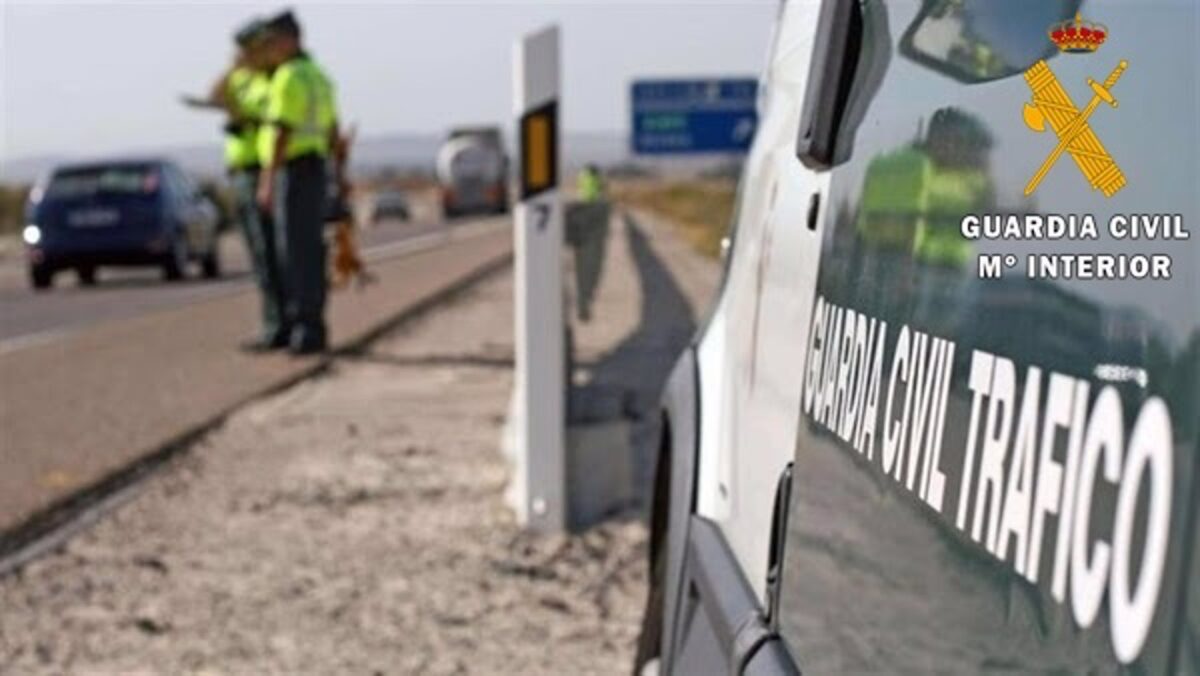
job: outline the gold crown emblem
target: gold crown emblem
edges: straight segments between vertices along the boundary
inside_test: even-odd
[[[1108,28],[1101,24],[1082,21],[1078,12],[1073,21],[1069,20],[1051,26],[1048,32],[1049,39],[1055,43],[1062,52],[1081,53],[1088,53],[1096,51],[1106,40],[1108,36]]]

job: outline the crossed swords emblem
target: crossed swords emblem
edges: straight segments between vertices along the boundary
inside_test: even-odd
[[[1044,132],[1048,120],[1058,139],[1058,143],[1025,187],[1024,195],[1031,195],[1064,152],[1068,151],[1091,186],[1110,197],[1125,185],[1125,179],[1116,163],[1100,143],[1087,121],[1102,101],[1114,108],[1119,104],[1110,91],[1129,64],[1122,59],[1102,84],[1088,77],[1087,82],[1095,94],[1082,112],[1077,110],[1055,75],[1042,60],[1026,71],[1025,78],[1033,93],[1033,102],[1024,104],[1023,115],[1026,125],[1034,131]]]

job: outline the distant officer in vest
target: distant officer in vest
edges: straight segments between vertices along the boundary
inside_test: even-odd
[[[266,105],[269,83],[269,70],[265,49],[267,33],[265,21],[256,17],[238,30],[234,37],[237,51],[233,65],[216,80],[207,97],[183,97],[189,106],[219,110],[226,114],[224,156],[234,196],[236,216],[242,229],[254,274],[261,296],[261,327],[259,333],[241,344],[244,350],[258,352],[286,347],[288,337],[283,328],[282,273],[276,253],[276,237],[272,227],[271,215],[258,209],[256,193],[261,162],[257,143]]]
[[[603,180],[601,176],[599,168],[594,164],[588,164],[579,173],[577,179],[577,194],[580,201],[587,203],[593,203],[601,201],[604,197],[604,191]]]
[[[258,185],[259,208],[273,212],[284,274],[285,326],[289,333],[288,348],[295,354],[312,354],[325,350],[328,338],[324,315],[326,296],[326,250],[322,232],[327,206],[327,167],[330,157],[340,146],[333,86],[323,71],[302,48],[300,25],[291,12],[285,12],[267,21],[266,49],[268,64],[274,68],[269,85],[264,126],[258,140],[263,166]],[[337,184],[342,182],[343,160],[336,158],[332,164]]]
[[[602,272],[608,235],[609,205],[605,195],[604,182],[599,168],[593,164],[586,164],[578,175],[576,189],[578,202],[568,206],[567,217],[568,242],[574,247],[576,303],[576,313],[581,321],[588,322],[592,318],[591,309]]]

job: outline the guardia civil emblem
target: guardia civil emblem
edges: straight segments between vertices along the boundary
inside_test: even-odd
[[[1115,109],[1119,103],[1110,92],[1129,64],[1121,59],[1102,84],[1089,77],[1086,82],[1092,91],[1092,97],[1082,111],[1078,110],[1053,72],[1044,60],[1039,60],[1023,76],[1032,91],[1032,102],[1024,104],[1023,117],[1026,125],[1035,132],[1044,132],[1048,124],[1059,141],[1026,185],[1024,192],[1026,196],[1033,194],[1042,180],[1064,152],[1068,153],[1092,188],[1110,197],[1126,185],[1126,180],[1118,165],[1104,147],[1087,122],[1100,103],[1106,103]],[[1106,26],[1083,21],[1078,13],[1073,20],[1051,26],[1047,36],[1064,53],[1094,53],[1108,38],[1108,30]]]

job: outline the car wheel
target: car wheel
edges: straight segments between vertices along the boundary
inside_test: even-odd
[[[94,286],[97,281],[97,272],[95,267],[91,266],[83,266],[76,268],[76,273],[80,286]]]
[[[209,279],[217,279],[220,275],[220,265],[219,254],[215,244],[212,251],[203,258],[201,262],[202,273],[204,278]]]
[[[37,290],[45,290],[51,288],[53,284],[53,271],[47,268],[39,266],[30,267],[30,278],[31,286]]]
[[[181,235],[173,240],[167,257],[163,264],[163,274],[165,280],[172,281],[178,281],[184,278],[188,257],[187,246],[185,241]]]

